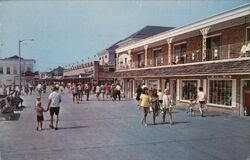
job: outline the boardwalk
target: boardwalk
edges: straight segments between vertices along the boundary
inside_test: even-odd
[[[119,102],[105,101],[96,101],[93,96],[90,101],[84,101],[79,104],[72,104],[70,95],[64,93],[60,115],[59,130],[54,130],[49,128],[49,115],[45,112],[44,131],[35,131],[36,125],[34,110],[35,95],[24,96],[26,107],[22,110],[16,112],[15,121],[0,121],[0,160],[169,160],[245,160],[250,159],[250,119],[234,117],[217,113],[209,113],[209,115],[203,118],[197,116],[192,118],[187,116],[183,110],[175,109],[173,118],[175,122],[175,126],[171,126],[167,123],[161,124],[161,117],[157,117],[158,125],[149,125],[147,128],[140,124],[141,113],[139,112],[135,102],[132,100],[124,100]],[[42,99],[43,105],[47,105],[47,100],[48,94],[43,94]],[[149,116],[149,123],[152,123],[152,113]]]

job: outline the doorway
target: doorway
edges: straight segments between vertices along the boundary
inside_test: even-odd
[[[242,109],[240,109],[244,112],[242,113],[241,111],[241,115],[246,116],[250,116],[250,80],[244,80],[243,83],[243,88],[242,92],[243,90],[242,95],[243,95],[242,98],[243,98],[242,101]]]

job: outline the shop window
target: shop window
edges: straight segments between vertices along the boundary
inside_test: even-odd
[[[0,74],[3,74],[3,67],[0,67]]]
[[[149,89],[158,89],[159,87],[159,81],[157,80],[148,80],[148,85]]]
[[[219,36],[213,36],[215,37],[211,37],[207,38],[206,47],[206,60],[209,61],[214,60],[218,60],[220,57],[220,53],[221,37]]]
[[[161,66],[162,64],[162,50],[160,49],[152,51],[154,52],[154,62],[155,66]]]
[[[246,33],[247,35],[246,34],[247,39],[246,39],[249,43],[250,39],[250,26],[249,28],[247,28]]]
[[[174,47],[174,55],[173,59],[174,57],[173,62],[175,64],[181,64],[185,63],[186,59],[186,53],[187,47],[186,43],[182,44],[176,45]]]
[[[232,80],[210,80],[209,83],[209,103],[215,104],[228,106],[232,106]]]
[[[144,53],[140,53],[142,54],[138,54],[138,68],[143,68],[145,66]]]
[[[189,100],[193,99],[192,100],[196,99],[197,95],[197,91],[198,81],[196,80],[183,80],[182,83],[182,100]]]
[[[6,74],[10,74],[10,67],[7,67]]]

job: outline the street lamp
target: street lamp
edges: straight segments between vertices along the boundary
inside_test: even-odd
[[[19,40],[19,94],[21,94],[21,75],[22,77],[21,68],[21,46],[22,42],[27,41],[34,41],[34,39],[22,39],[24,40]]]

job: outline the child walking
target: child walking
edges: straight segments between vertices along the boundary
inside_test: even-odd
[[[36,127],[37,131],[39,130],[39,126],[40,126],[40,130],[43,130],[42,125],[43,127],[43,123],[44,117],[43,116],[43,112],[46,112],[46,110],[43,110],[45,109],[41,106],[41,102],[39,102],[41,101],[37,102],[36,110],[37,114],[37,129]]]
[[[199,89],[198,96],[196,101],[198,101],[200,105],[199,104],[199,108],[201,116],[202,117],[204,117],[204,113],[203,115],[204,112],[206,100],[206,96],[204,92],[203,91],[203,87],[199,87]]]

